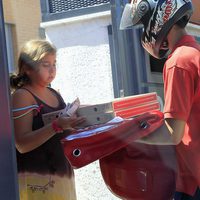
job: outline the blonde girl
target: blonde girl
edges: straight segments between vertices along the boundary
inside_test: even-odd
[[[61,134],[67,134],[71,128],[74,128],[85,120],[83,118],[60,116],[50,123],[45,125],[42,119],[42,116],[47,113],[58,111],[64,109],[66,105],[59,93],[50,87],[49,86],[56,76],[56,48],[51,44],[44,40],[30,40],[24,44],[21,50],[18,61],[18,74],[11,76],[10,80],[11,86],[14,90],[12,96],[12,100],[14,123],[17,160],[19,183],[20,200],[76,200],[73,170],[65,156],[60,141]]]

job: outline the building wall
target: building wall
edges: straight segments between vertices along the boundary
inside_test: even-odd
[[[110,55],[107,26],[110,24],[110,16],[92,14],[85,18],[82,16],[75,19],[73,18],[69,20],[57,22],[57,24],[49,23],[40,24],[45,28],[46,38],[53,43],[58,48],[57,57],[57,78],[53,81],[52,86],[60,91],[65,100],[71,102],[78,96],[82,104],[95,104],[110,101],[113,97],[113,88]]]
[[[13,24],[12,25],[12,27],[13,41],[15,65],[16,65],[16,63],[18,52],[22,44],[26,41],[30,39],[37,38],[39,37],[39,30],[41,19],[40,0],[22,0],[18,1],[14,0],[3,0],[4,18],[5,23]]]

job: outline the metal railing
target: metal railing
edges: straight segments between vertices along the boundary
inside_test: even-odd
[[[110,3],[110,0],[49,0],[49,9],[50,13],[56,13],[65,12],[70,10],[74,10],[83,8],[92,7],[105,4]]]

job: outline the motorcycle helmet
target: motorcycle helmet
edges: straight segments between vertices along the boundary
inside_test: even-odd
[[[139,24],[143,24],[144,28],[143,30],[142,39],[141,37],[143,47],[153,56],[157,58],[163,58],[169,51],[167,43],[167,35],[170,30],[175,23],[182,27],[185,27],[189,20],[193,12],[191,0],[132,0],[131,3],[126,4],[122,16],[120,24],[120,29],[122,30],[135,25]]]

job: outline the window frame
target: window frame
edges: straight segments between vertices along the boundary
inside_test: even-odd
[[[49,2],[49,0],[40,0],[41,9],[42,17],[42,22],[46,22],[63,19],[66,18],[75,17],[83,15],[90,14],[107,11],[111,9],[110,6],[110,2],[108,3],[98,5],[89,7],[85,7],[72,10],[65,11],[54,13],[50,13]]]

